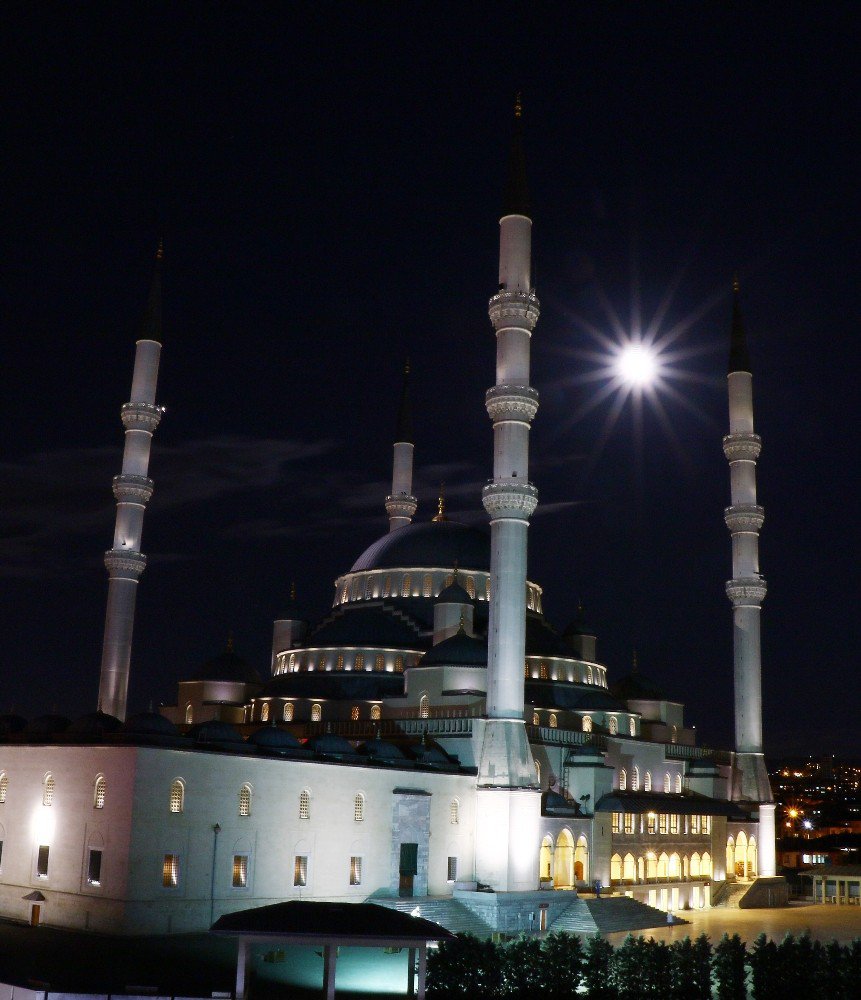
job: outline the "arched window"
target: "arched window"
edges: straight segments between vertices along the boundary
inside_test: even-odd
[[[299,801],[299,819],[309,819],[310,815],[310,790],[304,789],[300,792]]]
[[[657,867],[657,878],[668,878],[668,872],[669,860],[666,853],[662,852],[658,858]]]
[[[296,668],[296,654],[291,652],[289,659],[289,668],[290,672],[294,672]]]
[[[652,777],[651,772],[647,771],[644,776],[643,787],[646,792],[652,791]]]
[[[696,878],[700,877],[700,868],[701,860],[698,852],[694,852],[690,860],[690,874],[691,878]]]
[[[423,597],[428,598],[432,596],[433,585],[432,574],[425,574],[423,578]]]
[[[356,793],[354,800],[354,822],[363,822],[364,818],[364,813],[365,799],[363,793]]]
[[[682,778],[680,773],[675,774],[675,782],[674,789],[676,794],[681,794],[682,790]]]
[[[381,710],[379,705],[372,705],[370,712],[370,717],[372,721],[379,721],[381,716]]]
[[[265,722],[269,722],[269,703],[265,701],[262,705],[260,715],[261,721]]]
[[[466,589],[468,594],[470,598],[474,600],[476,595],[475,581],[473,576],[468,576],[466,582]]]
[[[105,805],[106,793],[106,778],[102,775],[98,775],[95,781],[94,788],[94,808],[99,809],[103,809]]]
[[[671,731],[671,743],[674,744],[677,742],[678,728],[676,725],[673,725]]]
[[[247,817],[251,815],[251,810],[252,790],[250,784],[246,783],[241,786],[239,793],[239,808],[238,812],[240,817]]]
[[[185,787],[182,779],[175,779],[172,783],[170,788],[169,803],[169,809],[170,813],[178,814],[183,812],[184,808],[184,797]]]
[[[48,773],[43,780],[43,806],[52,806],[55,792],[55,780],[52,774]]]
[[[539,667],[539,679],[544,680],[548,680],[549,674],[548,666],[546,663],[542,662]]]
[[[582,721],[582,732],[593,732],[593,722],[592,717],[588,715],[584,715]]]
[[[364,670],[364,662],[365,658],[363,653],[357,653],[355,659],[354,670],[359,671]]]
[[[8,777],[6,772],[2,772],[0,775],[0,804],[5,803],[8,789]]]
[[[191,703],[187,703],[185,710],[185,724],[192,724],[193,720],[193,708]]]
[[[534,610],[534,594],[531,588],[527,586],[526,591],[527,605],[530,610]]]
[[[358,705],[353,705],[351,708],[350,717],[352,721],[358,721],[360,717],[360,709]]]
[[[317,669],[324,672],[326,664],[326,657],[325,653],[320,653],[318,657]]]
[[[625,769],[621,769],[619,773],[619,782],[618,786],[620,790],[626,790],[627,786],[627,773]]]
[[[380,653],[375,654],[374,669],[377,672],[383,672],[385,664],[384,659],[384,655]]]
[[[397,673],[402,673],[404,668],[404,660],[402,655],[396,655],[394,663],[394,671]]]
[[[540,725],[540,717],[538,712],[534,710],[532,718],[532,725],[536,726]]]
[[[372,599],[372,577],[367,577],[365,585],[365,599]]]
[[[401,590],[401,597],[410,597],[411,579],[409,574],[405,574],[402,579]]]
[[[344,654],[338,654],[336,661],[336,671],[343,671],[344,667]]]
[[[680,858],[677,853],[672,853],[669,858],[668,867],[668,877],[671,879],[678,879],[681,874],[681,867]]]
[[[632,737],[636,736],[636,722],[633,716],[629,720],[629,733]]]
[[[459,801],[456,799],[452,799],[450,803],[450,823],[456,826],[459,822]]]
[[[640,773],[638,767],[635,766],[632,773],[632,780],[631,787],[633,791],[640,791]]]
[[[591,666],[587,666],[586,671],[586,682],[589,684],[593,684],[594,680],[593,668]]]
[[[636,881],[636,864],[634,856],[630,853],[627,853],[624,859],[623,866],[623,879],[628,882],[632,883]]]
[[[549,724],[550,728],[558,728],[558,719],[556,713],[551,713],[549,719]]]
[[[430,714],[429,707],[429,697],[424,693],[420,698],[419,703],[419,717],[423,719],[428,719]]]
[[[704,852],[702,856],[700,871],[701,878],[712,878],[712,865],[711,858],[708,852]]]
[[[669,773],[665,773],[664,778],[663,786],[663,790],[665,794],[669,794],[671,790],[671,778]]]
[[[454,574],[449,574],[445,577],[444,586],[446,588],[452,585],[454,581]]]
[[[314,703],[311,708],[311,722],[320,722],[322,714],[322,709],[320,704]]]
[[[383,597],[391,597],[392,581],[391,575],[387,575],[385,579],[383,591]]]
[[[288,722],[292,722],[294,715],[294,707],[293,703],[288,702],[283,705],[283,721]]]
[[[608,722],[608,730],[611,735],[616,735],[618,732],[618,719],[614,716],[610,716]]]
[[[621,881],[622,877],[622,857],[618,854],[613,854],[610,860],[610,877],[611,883]]]

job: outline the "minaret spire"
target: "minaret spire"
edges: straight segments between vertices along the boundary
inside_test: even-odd
[[[161,272],[164,246],[160,240],[156,253],[148,301],[141,327],[141,338],[137,341],[130,401],[122,406],[121,417],[125,430],[125,442],[121,474],[113,479],[113,493],[118,502],[113,547],[105,554],[105,564],[109,574],[109,582],[98,701],[102,711],[121,719],[125,717],[137,584],[146,564],[146,558],[140,550],[144,511],[153,491],[153,481],[147,476],[152,437],[161,419],[163,408],[154,404],[161,348]]]
[[[538,393],[529,385],[531,335],[539,315],[539,304],[531,286],[531,219],[526,188],[522,136],[522,105],[518,97],[515,107],[514,130],[507,188],[500,223],[499,290],[489,301],[489,315],[496,334],[496,383],[486,394],[486,408],[494,428],[493,479],[483,490],[483,502],[491,523],[491,596],[489,609],[486,714],[478,764],[477,786],[483,797],[477,811],[487,818],[486,836],[500,844],[492,863],[483,861],[477,877],[500,891],[535,889],[538,877],[534,859],[540,809],[537,777],[526,737],[524,718],[524,688],[527,540],[529,520],[537,504],[537,490],[529,482],[529,430],[538,408]],[[506,851],[498,837],[503,818],[509,837]]]
[[[760,572],[758,548],[760,531],[764,521],[764,509],[757,504],[756,462],[761,450],[761,439],[754,431],[751,367],[740,309],[738,279],[733,282],[733,308],[728,379],[730,433],[723,440],[723,449],[730,466],[731,482],[731,505],[725,511],[725,520],[732,537],[732,578],[725,587],[733,609],[734,685],[736,753],[732,779],[731,799],[758,805],[760,825],[759,874],[773,877],[776,869],[774,813],[775,809],[765,764],[762,733],[760,621],[762,603],[766,595],[766,582]]]
[[[409,388],[410,362],[407,358],[403,371],[403,378],[394,445],[392,485],[391,494],[386,498],[385,505],[390,524],[390,531],[410,524],[417,509],[417,499],[412,493],[412,483],[414,448],[412,412]]]

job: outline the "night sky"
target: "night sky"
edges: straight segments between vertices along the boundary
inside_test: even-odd
[[[388,525],[384,514],[401,365],[412,359],[419,519],[432,516],[439,482],[445,480],[450,516],[485,525],[479,490],[491,472],[492,436],[483,393],[494,381],[495,343],[485,307],[497,284],[497,238],[515,91],[521,89],[533,210],[535,278],[543,312],[533,339],[533,382],[542,399],[532,433],[532,470],[542,502],[530,529],[530,577],[544,587],[547,617],[564,628],[582,600],[612,680],[628,672],[635,647],[642,671],[682,701],[704,744],[732,745],[730,542],[723,520],[730,480],[720,441],[727,428],[725,378],[733,274],[737,271],[753,361],[757,429],[764,441],[757,482],[766,514],[760,561],[770,587],[762,615],[766,750],[857,753],[861,695],[857,677],[859,378],[859,98],[857,5],[723,4],[175,4],[5,5],[3,243],[0,546],[3,682],[0,711],[81,713],[95,708],[106,590],[102,554],[111,543],[115,509],[109,482],[122,463],[121,404],[128,399],[134,349],[157,239],[164,234],[164,346],[158,398],[168,411],[155,437],[150,473],[157,484],[142,536],[150,563],[139,588],[129,710],[175,698],[175,681],[221,650],[231,630],[239,653],[268,670],[272,619],[282,614],[294,579],[302,611],[318,621],[331,603],[333,582]],[[629,399],[610,429],[615,395],[600,399],[601,335],[654,322],[675,373],[638,425]]]

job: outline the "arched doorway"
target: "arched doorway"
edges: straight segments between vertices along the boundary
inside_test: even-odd
[[[610,860],[610,869],[611,883],[616,883],[620,881],[622,876],[622,860],[620,854],[614,854]]]
[[[757,875],[757,846],[755,837],[751,836],[748,844],[746,873],[748,879],[755,879]]]
[[[589,877],[589,869],[588,846],[585,836],[581,835],[578,839],[574,853],[574,878],[575,882],[581,882],[588,881]]]
[[[573,882],[574,842],[571,833],[567,829],[560,832],[557,838],[554,856],[554,888],[572,888]]]
[[[634,883],[636,880],[636,865],[635,860],[632,854],[629,853],[625,855],[623,863],[623,878],[625,882]]]
[[[548,880],[552,879],[553,850],[553,842],[551,837],[547,836],[542,842],[540,850],[539,861],[539,871],[541,880]]]
[[[742,831],[737,834],[734,861],[734,872],[737,879],[746,879],[747,839],[745,833]]]

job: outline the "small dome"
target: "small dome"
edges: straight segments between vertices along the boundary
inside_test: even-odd
[[[379,759],[398,760],[404,760],[404,754],[398,747],[391,743],[376,738],[368,741],[363,745],[362,750],[370,757]]]
[[[342,737],[334,734],[324,734],[312,738],[308,740],[307,747],[315,752],[319,754],[355,754],[356,751],[348,741]]]
[[[175,737],[179,735],[176,726],[161,714],[154,712],[146,712],[136,714],[127,719],[123,726],[123,730],[127,735],[146,736],[168,736]]]
[[[210,720],[190,728],[188,734],[198,743],[244,743],[243,738],[235,727],[227,723],[216,720]]]
[[[123,724],[119,719],[111,715],[99,711],[89,713],[75,720],[68,728],[68,733],[83,736],[99,736],[116,733],[122,728]]]
[[[24,727],[23,731],[25,735],[41,736],[48,736],[63,733],[68,729],[71,724],[71,720],[64,716],[53,714],[48,714],[36,718],[31,721]]]
[[[644,700],[663,701],[668,699],[665,692],[649,679],[636,671],[618,680],[611,688],[612,695],[619,700],[625,702],[629,700]]]
[[[14,734],[23,731],[27,724],[27,720],[24,718],[15,714],[5,714],[0,716],[0,736]]]
[[[436,603],[472,604],[472,599],[469,594],[456,578],[455,580],[441,591],[436,599]]]
[[[301,748],[301,743],[291,733],[276,726],[264,726],[254,732],[247,738],[247,742],[260,748],[274,750],[289,750]]]
[[[487,643],[486,639],[469,636],[461,630],[431,648],[420,661],[419,666],[442,665],[457,665],[486,667],[488,654]]]
[[[205,662],[193,679],[204,681],[216,681],[262,685],[262,680],[258,671],[249,665],[247,661],[234,652],[232,639],[229,639],[225,650],[217,656]]]

